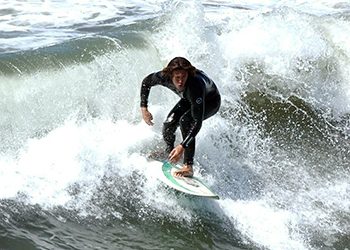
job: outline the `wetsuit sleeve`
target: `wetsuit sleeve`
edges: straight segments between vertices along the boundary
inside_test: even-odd
[[[203,119],[204,119],[205,101],[204,99],[205,95],[205,90],[203,87],[197,86],[197,88],[192,88],[189,95],[189,99],[191,104],[191,111],[192,117],[194,120],[192,124],[191,122],[191,127],[187,135],[181,144],[186,149],[189,145],[194,139],[196,135],[197,135],[201,128]]]
[[[141,85],[140,96],[141,101],[140,104],[141,107],[147,107],[148,103],[148,99],[150,92],[151,87],[160,84],[159,80],[156,75],[158,73],[153,73],[144,78]]]

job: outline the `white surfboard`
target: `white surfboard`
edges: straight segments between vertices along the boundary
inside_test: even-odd
[[[176,166],[166,161],[162,163],[161,167],[157,167],[157,178],[170,187],[179,191],[192,195],[205,197],[210,198],[219,199],[219,196],[211,191],[203,182],[196,177],[175,177],[174,172],[180,169],[180,166]]]

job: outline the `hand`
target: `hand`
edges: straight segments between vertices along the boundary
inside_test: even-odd
[[[181,144],[177,146],[170,152],[169,157],[168,157],[170,162],[175,163],[179,161],[184,151],[184,148]]]
[[[146,124],[150,125],[151,126],[153,125],[153,121],[152,123],[153,118],[152,114],[148,111],[147,107],[141,107],[141,111],[143,120],[147,123]]]

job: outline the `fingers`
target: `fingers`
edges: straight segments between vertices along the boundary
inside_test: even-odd
[[[153,125],[153,121],[152,123],[153,118],[152,114],[149,112],[147,108],[141,108],[142,115],[143,119],[146,123],[147,124],[151,126]]]
[[[169,160],[171,163],[175,163],[179,161],[180,157],[181,156],[175,155],[171,156],[169,156]]]
[[[170,153],[168,157],[170,162],[174,163],[178,161],[177,157],[178,153],[176,150],[176,148],[174,148]]]
[[[184,150],[182,146],[180,145],[179,145],[176,147],[170,152],[169,157],[168,157],[170,162],[175,163],[179,161],[181,157]]]
[[[153,118],[152,114],[148,112],[148,114],[144,119],[144,120],[146,123],[147,124],[151,126],[155,123],[152,122]]]

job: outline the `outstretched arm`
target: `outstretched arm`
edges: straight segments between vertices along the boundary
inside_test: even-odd
[[[141,86],[140,97],[140,104],[142,116],[143,120],[149,125],[153,125],[153,121],[152,123],[153,118],[152,114],[148,111],[148,98],[150,93],[151,87],[155,86],[156,85],[161,85],[170,89],[174,91],[175,88],[173,84],[171,83],[163,76],[161,71],[158,72],[152,73],[143,79]]]
[[[140,105],[141,107],[145,107],[147,108],[148,103],[148,99],[150,92],[151,87],[155,85],[155,84],[152,79],[154,74],[151,74],[149,75],[143,79],[141,86],[140,93]]]
[[[151,126],[153,125],[153,121],[152,123],[153,118],[152,114],[149,112],[147,107],[148,105],[148,99],[150,92],[151,87],[157,84],[158,83],[154,80],[155,76],[154,75],[156,74],[153,73],[144,78],[141,85],[140,96],[141,102],[140,102],[142,118],[146,123],[147,124]]]

